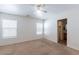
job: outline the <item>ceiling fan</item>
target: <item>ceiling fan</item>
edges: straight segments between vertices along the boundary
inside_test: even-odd
[[[47,5],[44,4],[37,4],[36,6],[37,10],[39,10],[44,13],[47,13],[46,9],[45,11],[45,6]]]

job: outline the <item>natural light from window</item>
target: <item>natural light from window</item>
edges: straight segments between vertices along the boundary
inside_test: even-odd
[[[2,37],[5,38],[16,38],[17,34],[17,21],[15,20],[11,20],[3,19],[2,22]]]
[[[41,35],[43,32],[43,24],[41,23],[36,23],[36,31],[37,29],[36,33],[37,35]]]

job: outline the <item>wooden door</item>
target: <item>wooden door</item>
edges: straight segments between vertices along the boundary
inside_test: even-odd
[[[67,45],[67,18],[63,19],[57,21],[57,25],[58,37],[58,43],[65,45]]]

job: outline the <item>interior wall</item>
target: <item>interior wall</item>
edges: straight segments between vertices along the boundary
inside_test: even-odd
[[[0,46],[5,45],[16,43],[19,43],[20,42],[32,40],[39,39],[43,36],[41,35],[37,35],[36,32],[36,23],[42,23],[42,20],[32,17],[28,16],[24,17],[24,16],[10,15],[11,14],[0,13]],[[17,22],[17,34],[16,38],[4,38],[6,39],[2,38],[2,30],[1,25],[2,27],[1,23],[1,19],[2,21],[3,19],[16,20]]]
[[[71,9],[56,15],[55,16],[54,18],[52,14],[52,18],[51,19],[47,19],[46,21],[48,25],[51,25],[46,29],[44,29],[49,31],[45,31],[49,33],[45,34],[45,36],[46,38],[55,42],[57,42],[57,37],[56,39],[57,35],[57,20],[61,19],[66,18],[68,19],[67,24],[67,46],[75,49],[79,50],[79,32],[78,34],[79,30],[79,25],[78,27],[79,23],[79,11],[78,13],[79,9],[79,8],[73,8],[75,9]]]
[[[79,38],[78,34],[79,36],[78,30],[79,32],[79,26],[78,28],[79,22],[79,15],[78,17],[79,13],[79,11],[78,13],[79,8],[74,8],[74,9],[66,11],[66,12],[61,13],[58,17],[58,18],[62,19],[60,18],[65,18],[66,17],[68,19],[67,24],[67,37],[68,35],[67,40],[68,38],[67,42],[69,47],[79,50]]]
[[[47,39],[52,41],[57,42],[57,23],[56,22],[57,20],[55,15],[52,14],[48,16],[48,18],[45,22],[44,26],[45,32],[44,30],[45,34],[45,38],[47,38]]]

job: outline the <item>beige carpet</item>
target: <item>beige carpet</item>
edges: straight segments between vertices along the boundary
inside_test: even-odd
[[[45,39],[37,39],[39,40],[28,41],[20,43],[9,45],[5,46],[1,46],[0,49],[0,54],[3,55],[72,55],[73,54],[74,55],[79,54],[79,51],[72,49],[62,45],[55,43]]]

